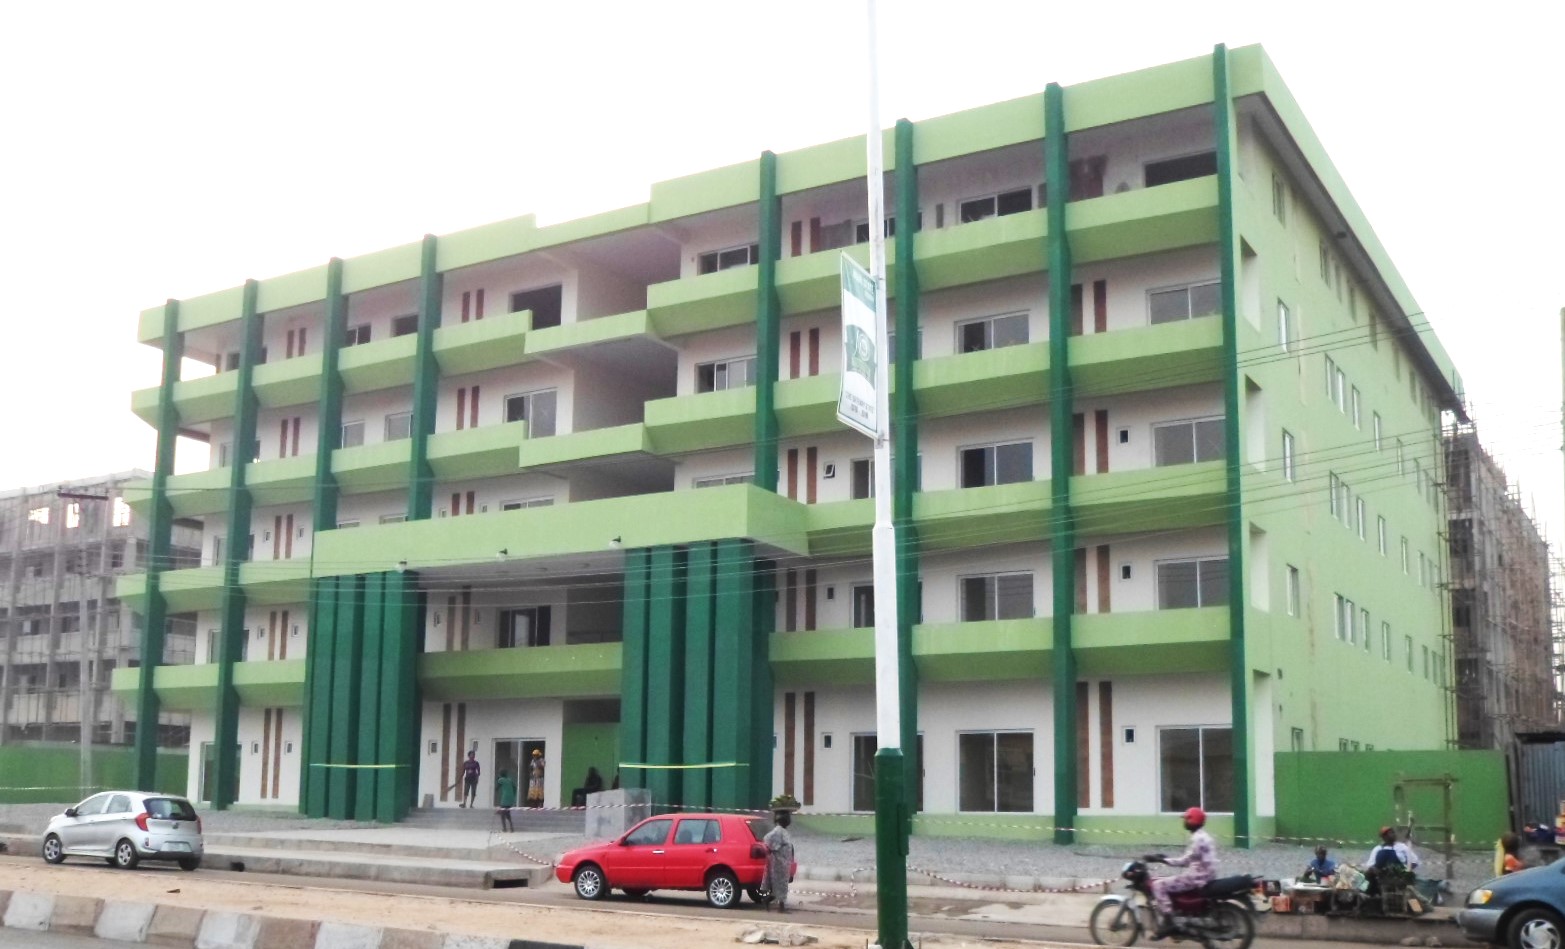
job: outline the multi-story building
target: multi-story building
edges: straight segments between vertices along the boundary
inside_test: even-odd
[[[309,813],[396,818],[421,799],[454,806],[459,759],[475,748],[488,776],[545,752],[547,805],[565,804],[590,765],[669,804],[751,807],[786,789],[817,815],[863,815],[872,807],[874,742],[871,445],[834,421],[841,358],[839,256],[866,257],[865,143],[851,138],[655,184],[647,203],[543,228],[526,216],[150,309],[141,315],[140,340],[165,351],[163,384],[134,394],[135,410],[159,428],[161,460],[149,496],[154,517],[202,517],[208,530],[203,566],[122,580],[153,636],[170,610],[198,614],[195,664],[121,673],[115,687],[193,711],[193,742],[208,746],[190,790],[213,803],[297,803]],[[1241,838],[1272,826],[1274,751],[1445,747],[1448,729],[1441,579],[1440,417],[1462,409],[1456,374],[1419,308],[1261,48],[1251,46],[922,121],[887,131],[890,274],[905,747],[923,826],[1014,826],[1021,811],[1040,828],[1117,828],[1200,803]],[[211,439],[212,471],[166,476],[177,432]],[[211,364],[214,375],[179,378],[180,356]]]
[[[109,691],[110,673],[117,668],[132,668],[140,663],[140,639],[130,607],[112,594],[115,577],[147,570],[147,523],[133,514],[125,490],[129,483],[148,479],[148,471],[127,472],[0,493],[0,604],[0,742],[45,741],[124,745],[134,738],[139,718]],[[172,526],[172,567],[192,565],[200,547],[200,524],[182,522]],[[188,712],[170,708],[159,715],[155,739],[163,744],[184,744],[188,737]],[[162,656],[163,663],[190,662],[193,628],[188,619],[173,625]]]
[[[1455,677],[1456,740],[1462,748],[1507,748],[1519,732],[1556,731],[1560,724],[1560,695],[1557,684],[1559,632],[1554,626],[1549,548],[1504,472],[1482,446],[1475,426],[1458,424],[1445,432],[1451,620]]]

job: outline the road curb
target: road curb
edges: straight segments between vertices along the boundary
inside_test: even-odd
[[[93,898],[18,890],[0,890],[0,920],[6,928],[94,935],[123,942],[190,949],[446,949],[586,949],[581,945],[463,934],[443,934],[419,930],[374,927],[335,922],[319,922],[279,916],[200,909],[165,904],[109,901]]]

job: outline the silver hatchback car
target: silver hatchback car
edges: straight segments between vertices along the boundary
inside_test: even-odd
[[[204,850],[201,821],[189,801],[181,797],[136,791],[109,791],[92,796],[51,819],[43,835],[42,856],[47,863],[59,864],[68,856],[99,857],[120,868],[131,869],[143,860],[174,861],[184,870],[192,871],[199,868]]]

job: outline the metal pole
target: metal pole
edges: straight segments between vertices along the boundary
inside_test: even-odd
[[[875,386],[877,433],[873,454],[875,518],[872,533],[877,725],[877,751],[875,759],[876,813],[876,865],[878,936],[880,949],[902,949],[908,945],[905,826],[906,815],[904,762],[901,746],[901,709],[896,570],[896,540],[892,511],[893,487],[889,386],[888,327],[886,308],[883,134],[878,115],[877,30],[875,0],[866,0],[868,39],[868,82],[867,175],[870,274],[875,284]]]

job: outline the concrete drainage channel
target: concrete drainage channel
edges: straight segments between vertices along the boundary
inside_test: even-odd
[[[5,927],[26,931],[66,933],[139,944],[207,949],[254,949],[265,946],[312,947],[316,949],[548,949],[586,949],[580,945],[366,926],[217,911],[139,902],[121,902],[37,892],[0,890],[0,907]]]

